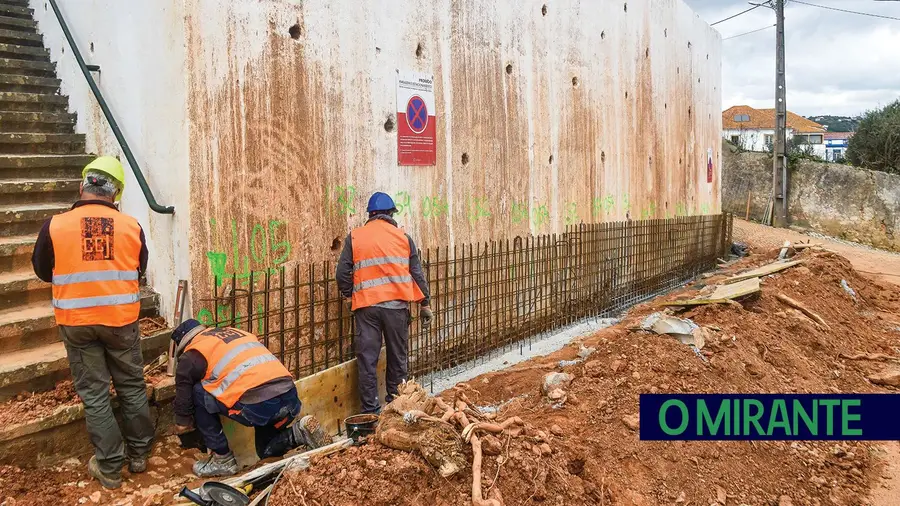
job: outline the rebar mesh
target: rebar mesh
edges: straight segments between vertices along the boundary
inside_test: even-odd
[[[431,291],[435,322],[425,329],[414,316],[410,331],[408,361],[410,376],[421,377],[458,369],[491,352],[522,344],[535,336],[592,316],[610,316],[662,292],[673,289],[716,265],[716,259],[726,256],[731,244],[732,218],[730,214],[569,226],[565,233],[429,249],[420,253]],[[213,298],[204,300],[215,317],[206,324],[237,327],[254,333],[299,379],[353,358],[354,324],[349,305],[338,293],[332,262],[326,262],[281,268],[250,279],[247,288],[237,288],[237,278],[215,281],[212,288]]]

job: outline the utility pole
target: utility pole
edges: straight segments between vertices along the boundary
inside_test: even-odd
[[[788,161],[786,151],[786,94],[785,61],[784,12],[784,0],[775,0],[776,24],[776,91],[775,118],[775,132],[773,166],[773,227],[786,227],[788,223]]]

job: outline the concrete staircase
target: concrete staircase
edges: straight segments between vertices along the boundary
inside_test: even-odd
[[[0,401],[23,391],[35,391],[49,388],[69,374],[65,351],[59,339],[50,302],[51,294],[50,285],[37,279],[32,270],[30,259],[37,233],[46,219],[68,209],[77,198],[81,170],[93,157],[85,153],[85,135],[74,133],[75,115],[68,112],[68,99],[58,94],[60,82],[34,22],[26,0],[0,0]],[[156,315],[157,296],[144,287],[142,301],[142,316]]]

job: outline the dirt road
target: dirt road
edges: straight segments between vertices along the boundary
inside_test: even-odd
[[[864,274],[877,277],[885,281],[900,285],[900,254],[871,248],[865,246],[847,242],[814,237],[790,230],[773,228],[735,218],[734,223],[734,240],[747,243],[758,248],[771,249],[781,247],[786,240],[819,243],[824,247],[841,255],[850,261],[855,270]]]

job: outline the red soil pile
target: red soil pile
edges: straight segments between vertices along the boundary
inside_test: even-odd
[[[807,251],[797,256],[807,262],[762,280],[762,292],[737,305],[704,306],[679,314],[710,330],[702,361],[691,349],[671,337],[634,330],[645,315],[662,309],[658,303],[693,293],[700,284],[635,308],[623,323],[600,332],[547,357],[538,358],[503,371],[483,375],[468,383],[480,393],[468,394],[479,405],[507,403],[497,419],[520,416],[531,429],[519,437],[501,436],[501,455],[484,457],[483,488],[498,487],[506,504],[730,504],[772,505],[787,504],[863,504],[880,470],[880,445],[866,442],[640,442],[637,432],[638,394],[658,392],[795,393],[885,392],[893,389],[872,385],[866,377],[887,367],[885,362],[840,358],[861,353],[900,356],[900,292],[896,286],[874,281],[855,273],[845,259],[829,252]],[[422,457],[371,444],[317,460],[308,470],[286,474],[269,503],[273,505],[470,505],[471,469],[444,480]],[[554,370],[574,375],[565,405],[555,409],[539,391],[543,377]],[[777,299],[783,293],[823,317],[829,328],[818,327],[811,319]],[[585,362],[560,368],[558,361],[576,359],[580,344],[597,349]],[[768,253],[747,259],[726,272],[770,262],[774,256]],[[856,301],[840,286],[843,279],[856,291]]]

